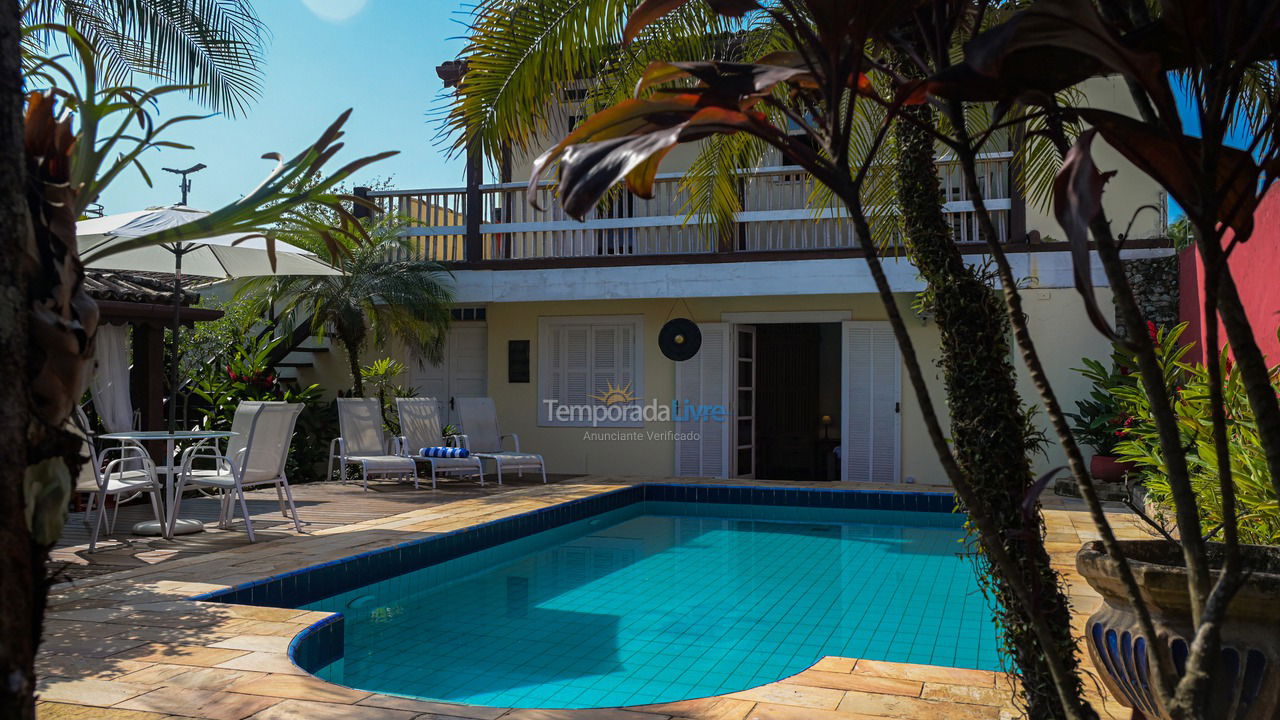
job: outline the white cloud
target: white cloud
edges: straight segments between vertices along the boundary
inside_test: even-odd
[[[323,20],[334,23],[339,23],[350,19],[362,11],[370,0],[302,0],[309,10]]]

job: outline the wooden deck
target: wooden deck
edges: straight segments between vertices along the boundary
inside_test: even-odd
[[[83,512],[72,513],[51,556],[49,567],[54,582],[64,582],[180,558],[210,553],[249,544],[239,517],[231,531],[216,528],[219,501],[208,497],[187,496],[182,503],[180,516],[204,521],[206,532],[167,539],[132,535],[129,528],[138,521],[153,519],[150,506],[144,498],[119,508],[114,534],[102,533],[95,552],[88,552],[90,533]],[[358,485],[329,482],[294,485],[292,490],[305,533],[377,519],[416,509],[473,498],[478,498],[541,484],[540,479],[528,474],[523,478],[508,477],[502,486],[491,481],[482,487],[472,480],[441,480],[433,491],[428,480],[416,491],[410,483],[373,481],[367,493]],[[281,515],[274,490],[250,491],[248,505],[259,545],[298,534],[289,519]],[[547,475],[552,484],[579,476],[573,475]]]

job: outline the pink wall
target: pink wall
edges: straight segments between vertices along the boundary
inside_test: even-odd
[[[1274,185],[1260,203],[1255,215],[1255,230],[1251,240],[1235,247],[1229,262],[1232,274],[1254,330],[1256,339],[1270,365],[1280,364],[1280,344],[1276,332],[1280,325],[1280,190]],[[1180,317],[1190,324],[1183,337],[1196,342],[1197,346],[1187,358],[1203,361],[1204,336],[1202,319],[1203,295],[1203,265],[1193,249],[1188,249],[1180,255]],[[1225,345],[1225,331],[1220,329],[1220,337]]]

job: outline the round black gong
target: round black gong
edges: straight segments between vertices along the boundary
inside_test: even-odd
[[[691,320],[686,318],[677,318],[669,321],[663,326],[659,333],[659,347],[663,354],[668,358],[675,361],[685,361],[695,356],[700,348],[702,337],[697,325]]]

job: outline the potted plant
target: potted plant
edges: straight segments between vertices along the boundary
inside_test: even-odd
[[[1099,482],[1116,483],[1123,482],[1125,475],[1132,469],[1132,465],[1117,458],[1116,447],[1133,425],[1134,419],[1121,408],[1119,399],[1113,391],[1120,385],[1133,384],[1129,374],[1122,370],[1125,366],[1115,363],[1109,369],[1097,360],[1082,358],[1085,368],[1076,370],[1094,383],[1088,398],[1076,402],[1077,413],[1067,413],[1073,424],[1072,429],[1079,442],[1091,448],[1094,453],[1089,466],[1090,475]]]

